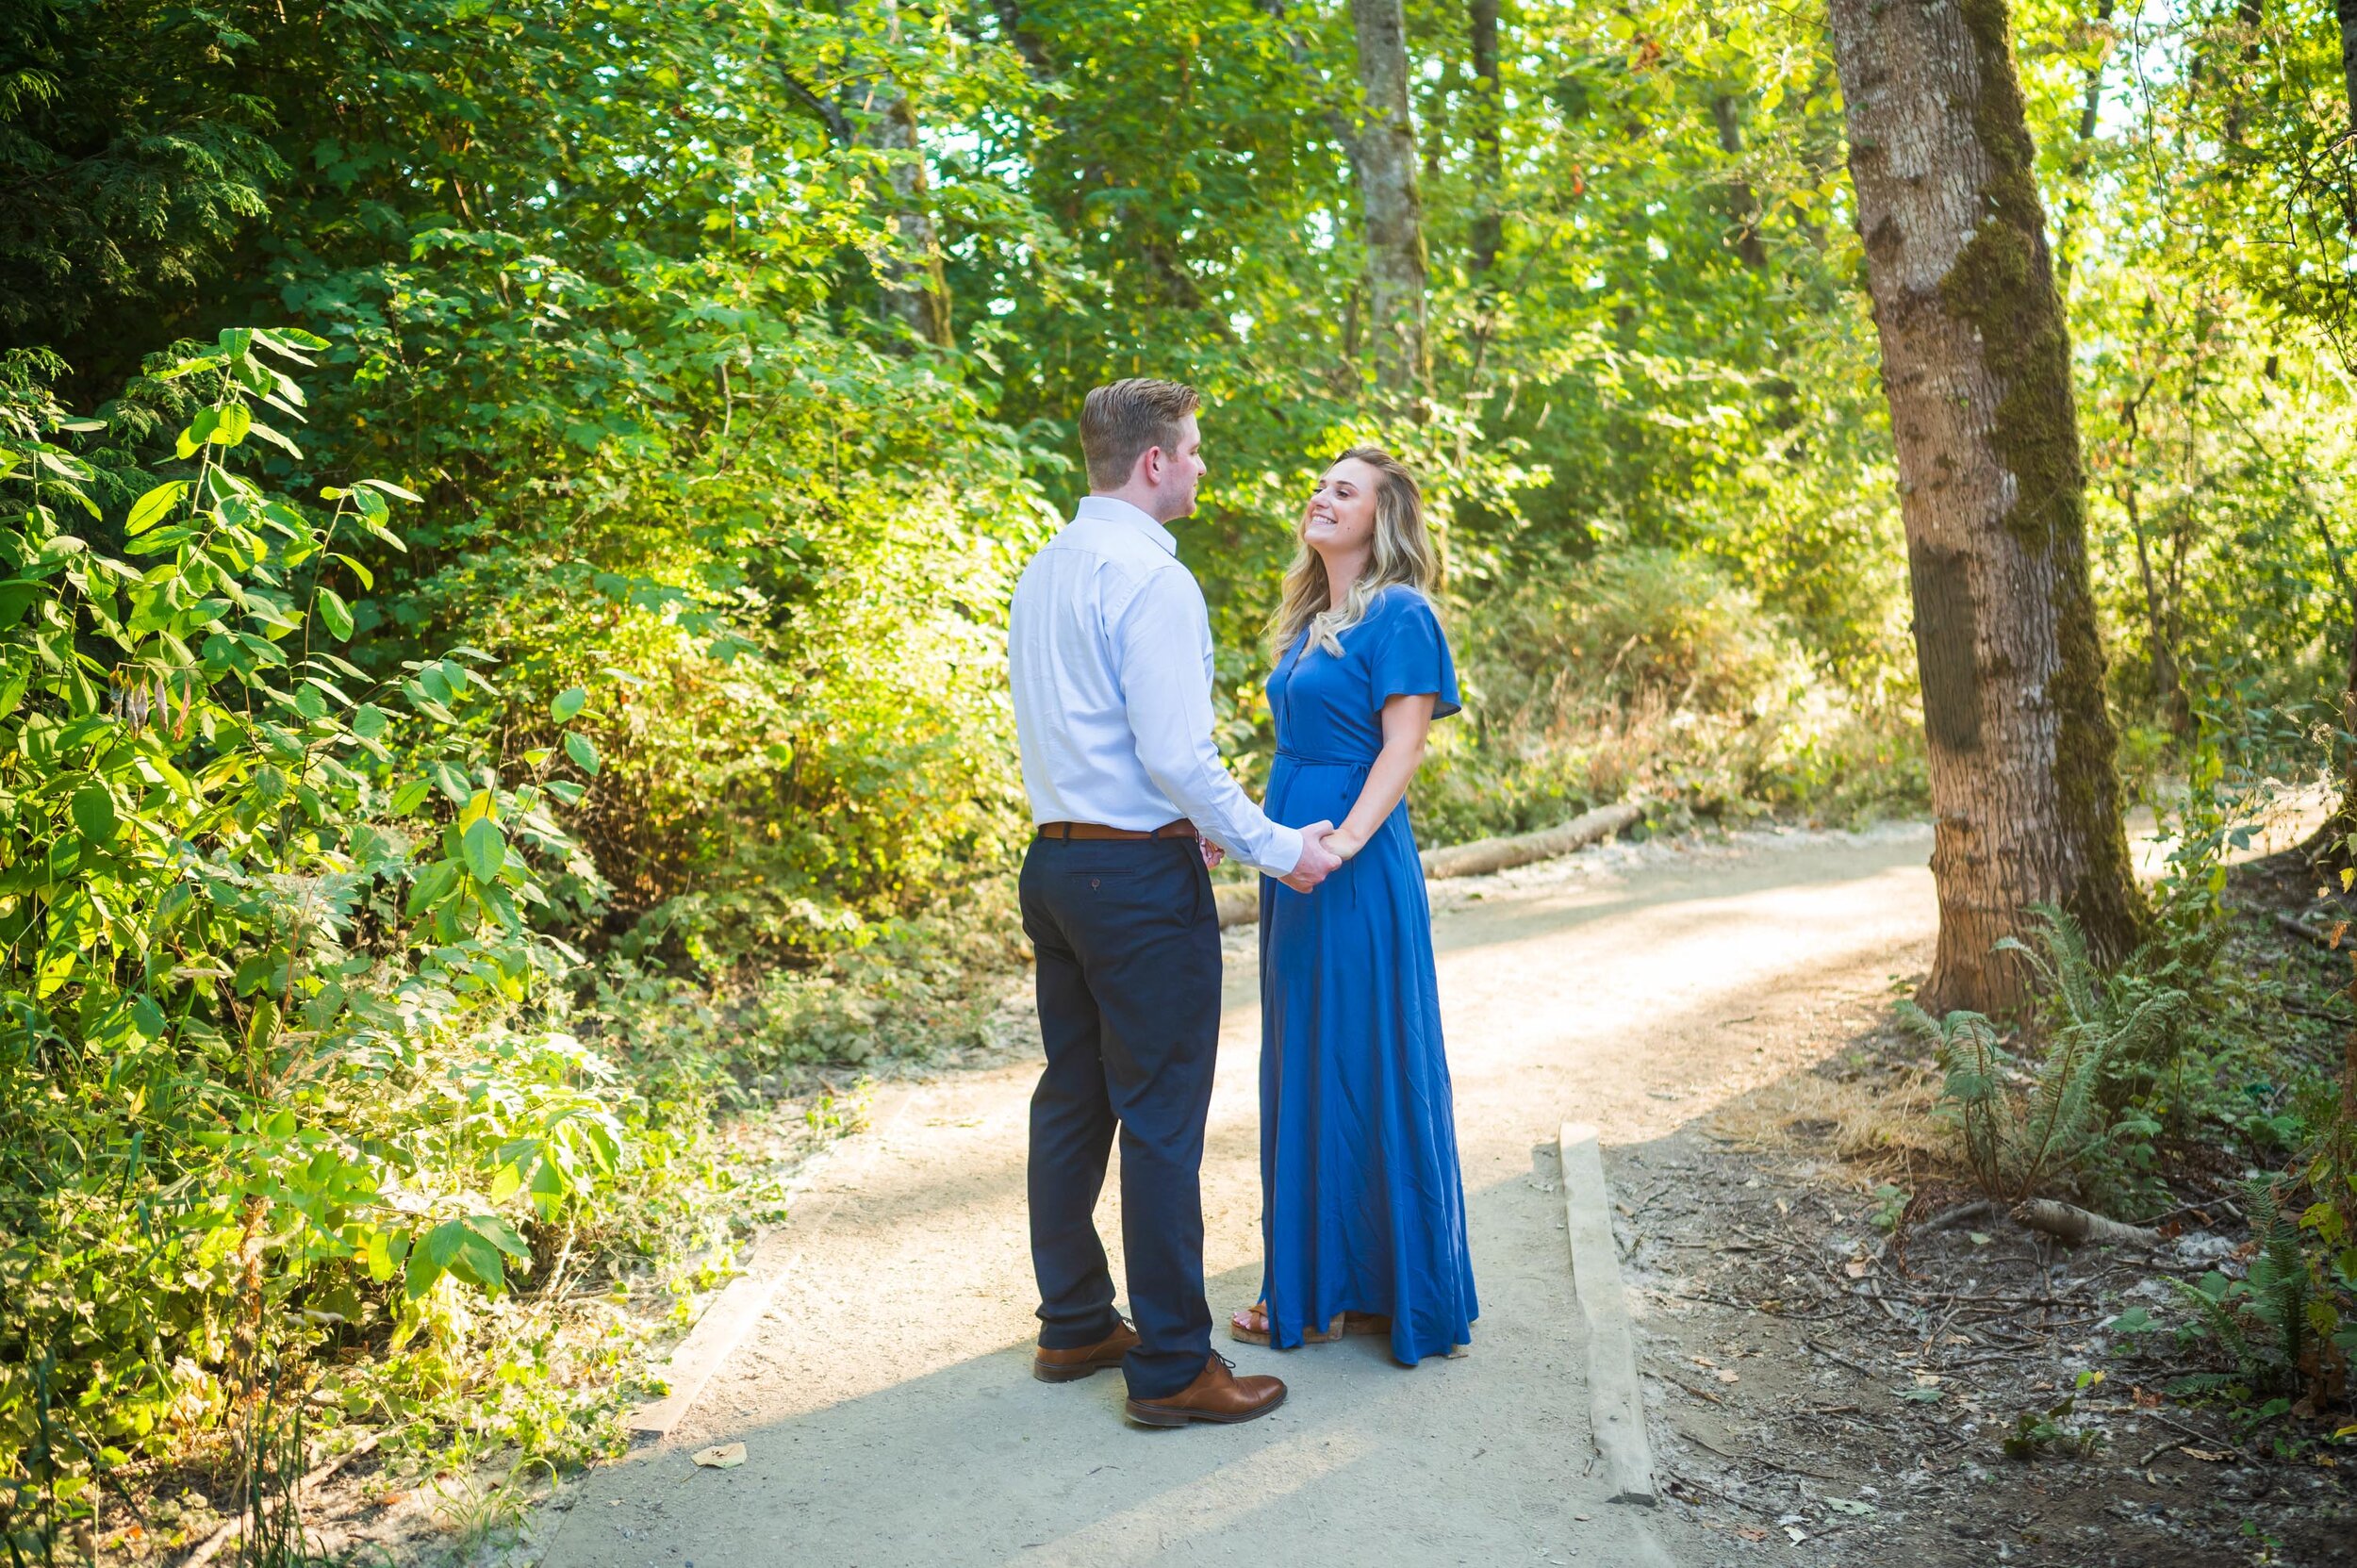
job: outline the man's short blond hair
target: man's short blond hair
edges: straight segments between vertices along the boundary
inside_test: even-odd
[[[1126,484],[1140,455],[1158,446],[1175,454],[1180,436],[1180,421],[1200,408],[1200,395],[1189,386],[1163,380],[1133,377],[1092,389],[1087,395],[1080,419],[1080,433],[1089,484],[1097,490],[1113,490]]]

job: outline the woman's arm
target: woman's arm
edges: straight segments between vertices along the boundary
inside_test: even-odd
[[[1328,850],[1347,862],[1399,805],[1424,755],[1436,701],[1436,693],[1395,695],[1385,703],[1381,713],[1383,745],[1358,799],[1343,823],[1324,840]]]

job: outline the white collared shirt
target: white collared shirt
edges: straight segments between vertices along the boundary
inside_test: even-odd
[[[1145,512],[1114,497],[1086,496],[1073,520],[1034,555],[1012,597],[1010,668],[1023,772],[1034,822],[1088,822],[1143,832],[1183,817],[1239,860],[1277,877],[1292,872],[1303,850],[1300,832],[1274,822],[1247,797],[1220,762],[1212,732],[1213,650],[1205,602],[1195,578],[1178,560],[1172,535]]]

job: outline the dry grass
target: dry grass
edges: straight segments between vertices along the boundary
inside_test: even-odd
[[[1796,1071],[1727,1102],[1712,1114],[1711,1132],[1739,1148],[1776,1153],[1831,1155],[1857,1168],[1860,1176],[1873,1180],[1948,1164],[1950,1135],[1931,1115],[1937,1090],[1937,1075],[1920,1068],[1900,1067],[1887,1071],[1836,1076],[1816,1068]]]

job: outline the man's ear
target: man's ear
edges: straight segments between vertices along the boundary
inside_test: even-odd
[[[1158,445],[1148,448],[1139,458],[1147,489],[1158,489],[1169,464],[1169,454]]]

